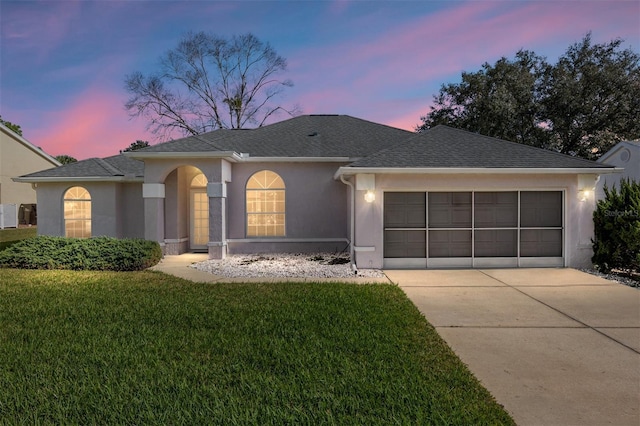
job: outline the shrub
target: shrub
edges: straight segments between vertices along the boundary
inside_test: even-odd
[[[118,271],[131,271],[142,270],[157,264],[163,255],[159,243],[140,239],[120,239],[105,237],[98,237],[87,239],[39,236],[18,242],[0,253],[0,267],[5,267],[27,269],[62,269],[85,270]]]
[[[598,201],[594,216],[594,233],[593,248],[594,254],[591,261],[601,270],[608,273],[611,269],[618,269],[627,272],[640,271],[640,182],[624,179],[620,183],[620,191],[616,190],[615,186],[611,189],[604,187],[605,199]]]

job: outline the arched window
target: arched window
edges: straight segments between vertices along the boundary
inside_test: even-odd
[[[77,186],[69,189],[65,192],[64,199],[64,218],[65,236],[75,238],[87,238],[91,237],[91,197],[88,191],[82,187]]]
[[[249,179],[246,186],[247,236],[285,236],[285,184],[281,177],[277,174],[268,170],[263,170],[252,175]]]
[[[200,173],[193,177],[193,178],[191,182],[191,187],[193,188],[197,188],[206,187],[208,182],[207,179],[203,173]]]

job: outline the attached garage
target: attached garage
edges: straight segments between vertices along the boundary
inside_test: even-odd
[[[383,197],[383,221],[384,231],[383,254],[386,267],[402,266],[425,267],[504,267],[531,266],[562,266],[564,249],[563,191],[483,191],[435,192],[384,192]]]
[[[437,126],[404,142],[340,168],[334,178],[354,182],[353,201],[353,221],[354,257],[359,268],[482,268],[508,267],[586,267],[591,264],[593,227],[592,214],[595,204],[593,191],[599,175],[619,171],[591,161],[447,127]]]

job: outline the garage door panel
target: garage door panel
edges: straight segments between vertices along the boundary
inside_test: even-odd
[[[450,257],[471,257],[471,230],[442,230],[440,231],[429,231],[429,257],[437,258]]]
[[[513,257],[517,256],[517,230],[476,230],[474,237],[474,257]]]
[[[399,193],[389,193],[385,194],[384,203],[384,228],[391,228],[395,227],[400,228],[414,228],[412,227],[423,228],[426,226],[426,219],[425,215],[426,207],[426,197],[424,192],[401,192]]]
[[[526,227],[562,227],[562,191],[523,191],[521,194],[521,226]]]
[[[472,218],[471,213],[471,192],[453,193],[449,192],[447,193],[429,193],[428,197],[429,201],[428,213],[429,217],[429,228],[466,228],[471,227]]]
[[[523,257],[562,257],[562,230],[560,229],[555,230],[531,229],[523,229],[520,236],[521,242],[520,255]]]
[[[426,258],[426,231],[388,230],[384,232],[385,243],[384,246],[384,257],[389,258]]]
[[[518,196],[517,192],[476,192],[474,195],[475,206],[474,207],[474,226],[477,228],[515,227],[518,225]]]

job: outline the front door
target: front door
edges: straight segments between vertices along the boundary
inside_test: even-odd
[[[201,189],[192,189],[190,193],[190,203],[191,207],[190,212],[190,250],[207,250],[207,244],[209,240],[209,200],[205,187]]]

